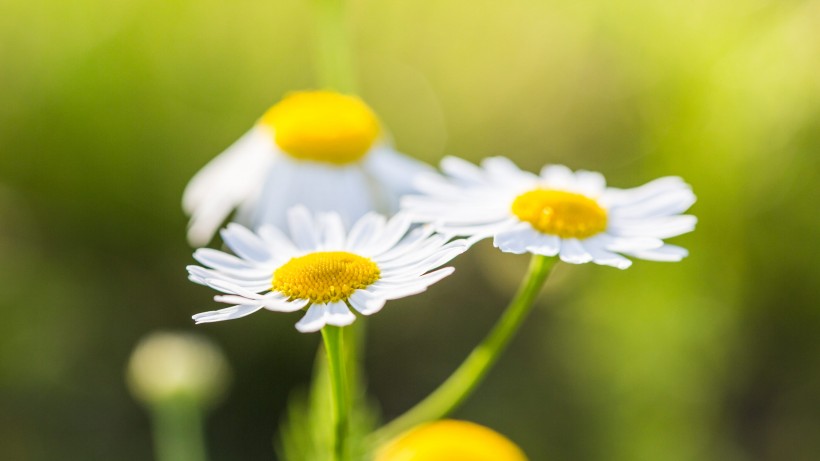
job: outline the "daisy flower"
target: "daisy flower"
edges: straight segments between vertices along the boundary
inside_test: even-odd
[[[487,158],[478,166],[456,157],[447,157],[440,163],[446,177],[435,174],[424,174],[415,184],[425,195],[406,196],[402,201],[402,207],[416,221],[433,223],[438,231],[448,235],[469,236],[472,241],[493,236],[493,244],[504,252],[558,256],[565,262],[579,264],[590,262],[625,269],[632,264],[625,256],[657,261],[679,261],[689,253],[682,247],[666,244],[662,240],[692,231],[697,223],[693,215],[680,215],[696,201],[690,186],[677,177],[664,177],[632,189],[607,188],[604,177],[599,173],[580,170],[574,172],[562,165],[546,165],[538,175],[523,171],[505,157]]]
[[[257,234],[238,224],[230,224],[221,234],[226,244],[236,256],[208,248],[198,249],[193,257],[204,266],[188,266],[190,280],[222,292],[214,300],[233,305],[220,310],[198,314],[192,317],[198,323],[213,322],[241,318],[262,309],[280,312],[307,311],[295,327],[302,332],[316,332],[326,325],[346,326],[356,319],[355,311],[363,315],[371,315],[381,310],[386,301],[419,293],[453,272],[451,267],[434,270],[469,248],[464,240],[449,241],[446,237],[434,235],[431,226],[416,227],[409,232],[411,221],[401,212],[389,220],[381,215],[371,212],[360,218],[347,233],[338,213],[319,213],[314,216],[305,207],[297,206],[287,212],[291,239],[272,226],[262,226]]]
[[[187,238],[193,246],[205,246],[232,210],[237,209],[237,220],[255,229],[266,223],[284,227],[286,210],[293,205],[302,204],[315,211],[338,211],[347,225],[371,210],[386,212],[396,210],[399,195],[412,191],[411,180],[414,173],[430,169],[426,165],[398,153],[387,143],[378,119],[372,110],[357,97],[328,91],[293,92],[268,110],[258,121],[253,128],[196,174],[187,186],[183,196],[183,209],[191,216]]]

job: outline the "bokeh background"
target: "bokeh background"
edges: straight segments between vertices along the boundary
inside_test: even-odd
[[[550,161],[604,172],[613,186],[632,187],[662,175],[682,175],[700,198],[691,211],[701,219],[695,233],[672,240],[692,253],[680,264],[638,262],[627,271],[591,266],[559,266],[523,331],[477,393],[455,416],[487,424],[517,441],[534,460],[807,461],[820,459],[820,224],[818,204],[820,197],[820,2],[813,0],[696,0],[684,2],[641,0],[473,0],[396,2],[351,0],[349,14],[360,93],[381,115],[400,150],[434,164],[447,153],[474,160],[501,154],[532,170]],[[124,367],[133,345],[149,331],[173,329],[203,332],[223,347],[234,369],[233,389],[207,420],[208,441],[213,460],[274,460],[273,441],[289,392],[308,383],[319,336],[295,333],[296,316],[263,314],[225,323],[194,327],[189,315],[212,308],[211,291],[187,282],[184,266],[192,262],[179,200],[186,182],[197,170],[245,131],[268,106],[290,90],[315,87],[311,7],[307,0],[0,0],[0,458],[6,460],[146,460],[152,457],[149,419],[124,384]],[[366,356],[371,389],[389,418],[423,397],[453,369],[496,319],[526,266],[526,257],[498,253],[485,243],[456,260],[457,273],[422,296],[394,302],[370,321]]]

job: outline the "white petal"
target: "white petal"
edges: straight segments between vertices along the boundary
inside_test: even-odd
[[[350,325],[355,321],[356,317],[350,310],[344,302],[337,302],[333,303],[326,304],[326,309],[325,320],[326,324],[340,327]]]
[[[235,319],[249,315],[261,309],[262,305],[245,304],[230,307],[219,310],[200,313],[191,317],[197,324],[214,322]]]
[[[228,274],[223,271],[216,271],[203,268],[199,266],[190,265],[186,267],[191,278],[198,283],[205,284],[204,281],[210,279],[220,279],[239,286],[251,291],[263,291],[270,288],[270,275],[266,275],[262,277]]]
[[[216,269],[225,269],[242,271],[255,268],[246,261],[240,259],[233,255],[217,250],[210,248],[200,248],[194,252],[194,258],[205,266],[212,267]]]
[[[299,205],[293,207],[288,210],[288,220],[291,236],[296,246],[301,250],[314,250],[319,247],[320,241],[317,226],[309,210],[304,206]]]
[[[386,218],[378,213],[368,213],[357,221],[353,226],[348,236],[346,248],[355,251],[368,246],[371,241],[376,235],[380,234],[386,223]]]
[[[477,166],[463,159],[452,156],[447,156],[441,160],[440,165],[441,169],[448,175],[458,181],[466,183],[485,183],[486,179],[484,176],[484,172]]]
[[[534,241],[530,244],[526,246],[526,251],[533,254],[548,256],[554,256],[559,253],[561,246],[561,241],[560,237],[553,235],[539,233]]]
[[[282,226],[286,210],[295,205],[303,205],[314,213],[323,212],[338,212],[347,226],[369,211],[375,209],[376,205],[375,199],[378,193],[374,191],[372,182],[359,163],[341,166],[309,161],[297,161],[281,153],[281,159],[265,180],[265,188],[254,208],[253,226],[258,227],[265,224]],[[295,241],[297,235],[291,234]]]
[[[386,300],[371,293],[365,290],[356,290],[350,297],[348,300],[355,309],[362,314],[368,316],[378,312],[382,309],[385,304]]]
[[[677,236],[694,230],[697,220],[696,216],[688,215],[678,215],[665,217],[628,220],[618,220],[609,225],[607,232],[613,235],[627,237],[651,237],[661,239]]]
[[[588,239],[581,242],[586,250],[592,255],[592,262],[601,265],[605,265],[621,269],[625,269],[631,266],[632,262],[631,260],[613,252],[608,251],[598,243],[589,239]]]
[[[628,203],[618,206],[613,207],[608,211],[615,219],[671,216],[684,212],[695,203],[696,197],[690,189],[686,188],[671,191],[654,196],[641,201]]]
[[[499,232],[494,236],[493,245],[504,252],[518,254],[522,254],[528,252],[527,247],[536,243],[540,233],[532,228],[531,224],[525,223],[519,223],[511,229]]]
[[[222,279],[214,278],[204,279],[204,284],[218,291],[230,294],[236,294],[251,299],[260,299],[262,296],[238,285]]]
[[[369,255],[379,255],[391,249],[406,235],[411,223],[407,215],[403,213],[398,213],[388,221],[383,230],[371,244],[360,248]]]
[[[583,264],[592,261],[593,257],[577,239],[562,239],[561,241],[560,258],[562,261],[574,264]]]
[[[575,171],[575,178],[578,190],[580,192],[590,197],[596,197],[602,194],[606,187],[606,182],[604,177],[601,173],[582,170]]]
[[[290,301],[279,296],[268,294],[261,301],[263,302],[263,306],[268,310],[279,312],[294,312],[303,309],[308,304],[309,300],[305,299],[297,299]]]
[[[607,234],[599,234],[584,241],[589,242],[594,241],[596,245],[609,251],[618,252],[622,252],[653,249],[658,248],[665,244],[662,240],[652,237],[618,237]]]
[[[630,205],[634,205],[657,196],[681,190],[692,189],[680,177],[662,177],[645,184],[636,188],[624,189],[611,188],[607,189],[605,199],[607,203],[613,206]]]
[[[321,248],[324,250],[339,250],[344,249],[346,239],[344,225],[340,215],[334,212],[328,213],[321,213],[317,215],[317,221],[320,228],[321,236]]]
[[[215,158],[194,176],[187,186],[183,195],[183,209],[192,216],[189,224],[188,235],[189,242],[195,246],[201,246],[207,243],[221,223],[236,206],[258,193],[261,188],[267,171],[274,161],[275,156],[273,148],[272,139],[267,132],[254,127],[221,154]]]
[[[388,251],[379,255],[375,260],[378,262],[385,262],[403,255],[418,248],[424,242],[430,237],[434,230],[433,226],[429,225],[423,225],[413,229],[398,243],[394,247]]]
[[[529,172],[519,169],[510,159],[500,156],[486,158],[481,161],[481,165],[484,169],[489,180],[498,184],[523,183],[530,183],[534,184],[539,177]]]
[[[288,259],[292,257],[298,253],[298,251],[289,238],[284,235],[278,228],[272,225],[262,225],[257,232],[259,236],[271,250],[272,254],[275,258]]]
[[[666,262],[676,262],[681,260],[688,255],[688,251],[686,249],[673,245],[667,244],[660,248],[649,250],[637,251],[625,253],[634,257],[646,260]]]
[[[378,296],[384,297],[384,299],[391,300],[418,294],[424,291],[433,284],[450,275],[454,272],[454,268],[450,267],[445,267],[418,277],[411,281],[400,283],[394,283],[383,281],[379,281],[368,287],[368,291]]]
[[[432,254],[419,261],[408,264],[408,262],[397,260],[389,263],[385,263],[379,267],[387,270],[395,268],[395,272],[402,273],[422,273],[440,266],[448,262],[457,256],[463,253],[469,248],[469,244],[464,240],[455,240],[443,246]]]
[[[576,185],[575,177],[572,171],[567,167],[563,165],[547,165],[542,168],[540,176],[543,178],[544,185],[550,188],[574,190]]]
[[[271,255],[265,243],[255,234],[246,228],[238,224],[232,223],[221,231],[221,235],[227,246],[235,253],[242,258],[251,261],[263,263],[271,259]]]
[[[295,326],[297,330],[303,333],[316,332],[326,325],[325,318],[326,310],[325,305],[319,304],[312,304],[308,309],[307,313],[297,322]]]

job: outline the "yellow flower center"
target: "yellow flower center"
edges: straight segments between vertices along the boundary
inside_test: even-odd
[[[422,425],[410,430],[385,446],[376,454],[376,461],[527,461],[526,455],[512,442],[502,435],[488,428],[467,421],[443,420]]]
[[[282,151],[297,159],[325,162],[340,165],[358,161],[366,154],[379,135],[379,123],[377,117],[367,105],[357,97],[328,91],[292,92],[264,114],[258,123],[271,129],[276,143]]]
[[[313,303],[327,303],[347,300],[357,289],[363,289],[377,281],[380,277],[380,271],[377,265],[370,259],[347,252],[317,252],[293,258],[275,271],[272,283],[272,289],[294,299],[308,299]]]
[[[512,205],[512,212],[521,220],[529,223],[537,230],[546,234],[556,235],[562,238],[588,238],[605,230],[607,225],[607,212],[594,200],[580,194],[555,190],[535,189],[517,196]]]

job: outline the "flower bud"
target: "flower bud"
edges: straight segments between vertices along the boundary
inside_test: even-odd
[[[186,333],[157,332],[151,334],[140,341],[131,355],[127,371],[127,379],[130,390],[135,397],[147,404],[151,405],[179,397],[189,398],[204,407],[216,402],[225,391],[230,379],[230,369],[224,354],[215,344],[201,335]]]

